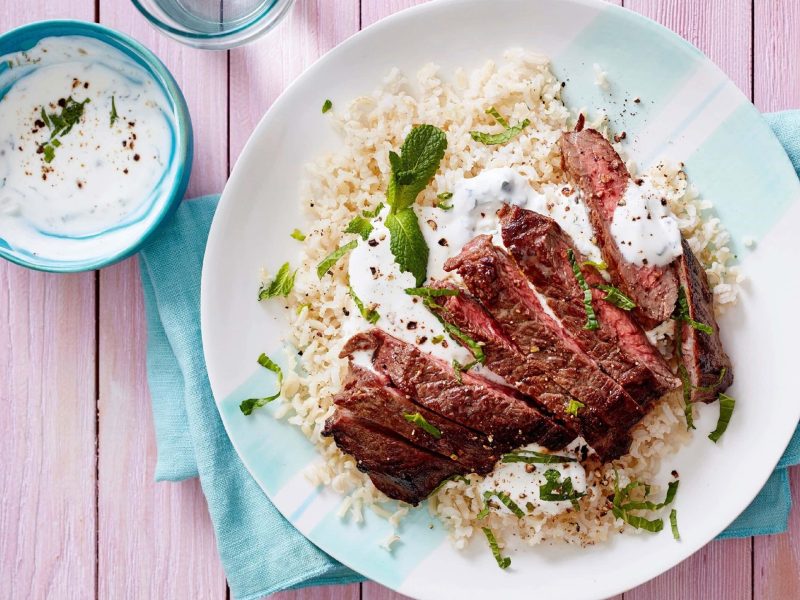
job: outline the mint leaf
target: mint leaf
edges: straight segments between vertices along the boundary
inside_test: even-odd
[[[259,356],[257,362],[264,368],[271,371],[277,375],[277,392],[271,396],[260,398],[250,398],[245,400],[240,403],[240,410],[246,416],[251,414],[256,409],[262,407],[276,399],[280,396],[283,380],[283,376],[281,368],[264,353]]]
[[[416,213],[410,207],[406,208],[397,212],[390,212],[385,221],[386,226],[390,233],[390,249],[402,271],[410,272],[415,278],[417,286],[421,286],[426,279],[426,275],[429,251],[427,244],[420,229]]]
[[[350,221],[345,230],[345,233],[353,233],[359,235],[362,239],[366,241],[373,229],[373,227],[369,220],[361,216],[356,216]]]
[[[349,287],[349,293],[360,313],[363,318],[371,324],[375,324],[380,318],[380,314],[374,309],[367,309],[355,292],[352,287]]]
[[[295,280],[296,271],[290,273],[290,267],[288,262],[281,266],[274,280],[267,285],[262,285],[257,296],[259,301],[278,296],[285,297],[292,291]]]
[[[398,212],[413,205],[418,195],[429,183],[438,169],[447,147],[447,141],[445,133],[437,127],[430,125],[420,125],[413,128],[402,145],[400,155],[394,152],[389,152],[389,158],[392,169],[387,192],[387,201],[393,212]]]
[[[318,264],[317,269],[317,274],[320,279],[330,271],[330,270],[336,263],[341,258],[346,254],[357,247],[358,241],[353,239],[352,241],[336,249]]]
[[[492,134],[476,131],[469,131],[473,140],[488,145],[502,144],[506,143],[518,135],[530,124],[530,120],[526,119],[514,126],[510,126],[508,122],[494,107],[491,107],[485,112],[494,117],[498,124],[504,128],[503,132]]]
[[[332,106],[332,102],[330,99],[326,99],[323,104],[321,110],[322,114],[324,114],[331,110]]]

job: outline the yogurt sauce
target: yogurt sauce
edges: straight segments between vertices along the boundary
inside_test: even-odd
[[[572,508],[570,501],[544,501],[540,499],[540,486],[546,483],[545,472],[550,469],[558,471],[560,480],[564,480],[569,477],[576,492],[582,493],[586,491],[586,474],[584,468],[577,462],[571,462],[527,465],[523,463],[499,463],[491,474],[487,475],[479,485],[479,490],[481,494],[487,491],[504,491],[524,512],[533,507],[548,515],[555,515]],[[493,510],[511,513],[510,509],[500,502],[492,502]],[[536,444],[530,444],[523,449],[547,453],[548,450]],[[559,451],[557,455],[578,458],[575,452]]]
[[[564,186],[546,186],[541,193],[534,191],[526,179],[510,168],[487,169],[475,177],[459,181],[449,202],[453,208],[447,211],[435,207],[415,206],[422,231],[430,251],[427,272],[430,279],[443,279],[450,276],[443,269],[445,261],[459,253],[464,244],[480,234],[492,235],[496,244],[502,245],[496,213],[503,203],[510,203],[551,216],[570,234],[581,253],[593,260],[600,260],[600,252],[592,240],[593,235],[587,211],[577,194]],[[414,278],[410,273],[400,271],[389,248],[389,233],[383,222],[389,211],[386,207],[373,223],[374,227],[366,244],[361,242],[349,257],[349,284],[365,305],[375,307],[381,317],[377,325],[387,332],[449,362],[454,359],[464,364],[472,360],[471,353],[448,338],[436,317],[425,307],[420,298],[405,294],[404,289],[416,286]],[[345,325],[344,337],[370,326],[360,316],[354,315]],[[493,378],[497,378],[477,365],[476,371]],[[444,343],[433,343],[444,335]]]
[[[682,254],[681,235],[677,221],[668,208],[666,198],[653,186],[651,178],[643,178],[639,184],[630,181],[622,200],[615,209],[610,229],[612,235],[623,256],[627,261],[640,266],[666,266]]]
[[[77,36],[43,38],[33,49],[0,57],[0,61],[12,66],[0,71],[0,88],[9,90],[0,101],[0,237],[13,247],[44,253],[60,246],[58,240],[65,238],[87,238],[136,220],[148,205],[148,201],[164,175],[174,143],[170,103],[160,86],[143,68],[122,52],[93,38]],[[82,103],[82,114],[69,130],[62,129],[50,140],[57,128],[57,119],[77,103]]]

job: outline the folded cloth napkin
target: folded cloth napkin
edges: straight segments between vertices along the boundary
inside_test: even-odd
[[[284,589],[358,581],[362,578],[319,550],[289,524],[269,501],[241,463],[223,427],[209,385],[202,351],[199,308],[201,267],[209,228],[219,197],[209,196],[181,204],[173,220],[141,251],[141,272],[148,323],[147,369],[153,406],[158,452],[156,479],[174,481],[199,476],[216,534],[218,548],[233,596],[238,600],[249,600]],[[720,537],[745,537],[785,532],[792,500],[786,467],[800,463],[800,432],[799,428],[772,476],[755,500]],[[800,111],[765,115],[800,174]]]

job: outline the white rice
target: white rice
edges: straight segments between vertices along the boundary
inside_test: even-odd
[[[315,269],[319,261],[351,237],[342,233],[352,216],[385,200],[389,150],[397,150],[413,125],[427,122],[447,131],[448,149],[432,184],[420,195],[419,202],[432,205],[438,191],[453,189],[457,181],[491,167],[510,166],[529,179],[533,187],[564,181],[556,143],[562,132],[572,126],[576,117],[560,100],[561,84],[551,72],[546,57],[514,49],[498,65],[490,61],[474,71],[457,70],[446,81],[432,63],[419,70],[413,84],[393,69],[374,93],[355,99],[340,112],[327,113],[341,137],[341,148],[310,165],[301,200],[313,226],[306,239],[289,306],[293,345],[303,351],[287,375],[283,391],[285,400],[279,413],[315,443],[326,462],[308,475],[313,483],[328,486],[343,496],[339,516],[359,523],[366,508],[388,519],[396,531],[383,544],[388,550],[398,539],[396,532],[409,507],[386,499],[356,467],[355,462],[319,433],[333,410],[332,397],[338,392],[347,371],[347,361],[337,357],[343,341],[348,337],[345,314],[356,310],[347,292],[346,259],[341,260],[329,275],[319,281]],[[500,541],[514,535],[531,544],[557,540],[583,544],[596,543],[627,527],[612,516],[607,498],[613,493],[614,469],[618,471],[622,485],[632,480],[650,481],[659,470],[661,462],[689,439],[680,394],[673,394],[657,403],[634,431],[629,454],[609,465],[587,465],[587,494],[580,502],[581,509],[552,516],[536,510],[521,519],[503,512],[493,512],[480,526],[488,524]],[[735,301],[741,277],[732,263],[727,232],[708,211],[711,207],[688,183],[681,166],[659,165],[651,175],[664,193],[692,249],[706,266],[719,311]],[[449,480],[429,502],[430,511],[444,522],[456,546],[461,548],[479,528],[475,519],[483,504],[478,489],[481,478],[472,474],[470,484]],[[493,130],[493,119],[484,113],[487,107],[495,106],[512,124],[529,118],[532,124],[509,144],[489,147],[471,140],[470,129]],[[671,323],[652,333],[661,348],[670,348]],[[603,127],[603,117],[590,124]]]

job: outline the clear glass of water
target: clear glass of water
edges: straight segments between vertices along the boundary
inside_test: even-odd
[[[154,25],[161,31],[183,43],[198,48],[223,50],[250,42],[273,28],[288,12],[295,0],[131,0],[138,10]]]

